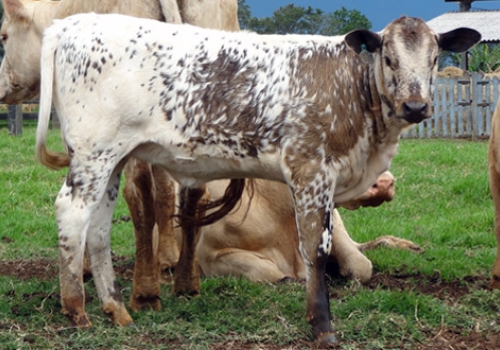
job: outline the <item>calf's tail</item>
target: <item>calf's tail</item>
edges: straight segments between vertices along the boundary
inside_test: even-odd
[[[55,61],[55,55],[59,39],[59,37],[53,27],[51,27],[45,31],[43,40],[41,60],[41,82],[40,105],[36,136],[35,154],[38,161],[45,166],[51,169],[57,170],[69,166],[70,159],[68,154],[60,152],[53,152],[47,149],[46,142],[49,124],[52,101]]]

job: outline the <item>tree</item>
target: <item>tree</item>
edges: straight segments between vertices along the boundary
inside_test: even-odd
[[[324,35],[335,35],[344,34],[356,29],[371,29],[372,23],[362,14],[357,10],[347,10],[344,6],[342,8],[326,15],[324,19],[325,21],[324,25],[320,33]]]
[[[471,49],[468,53],[468,71],[473,72],[477,72],[490,73],[495,71],[500,68],[500,46],[497,44],[490,44],[484,43],[482,44],[478,44]],[[440,54],[439,66],[439,70],[447,66],[451,66],[460,67],[461,61],[461,54],[446,52]]]
[[[489,73],[493,72],[500,67],[500,47],[497,45],[484,44],[480,44],[475,46],[470,50],[469,59],[469,71],[473,71],[480,72]]]
[[[238,12],[241,28],[251,30],[263,34],[269,34],[273,33],[282,34],[290,33],[301,34],[313,34],[334,35],[343,34],[354,29],[371,29],[371,22],[362,14],[356,10],[348,10],[344,7],[331,13],[326,13],[320,9],[313,9],[310,5],[307,8],[291,4],[281,7],[274,12],[272,17],[266,17],[260,18],[252,17],[250,9],[244,0],[238,0]]]
[[[240,25],[240,27],[244,29],[248,27],[248,23],[251,21],[252,17],[251,11],[249,6],[246,4],[245,0],[238,0],[238,18]]]

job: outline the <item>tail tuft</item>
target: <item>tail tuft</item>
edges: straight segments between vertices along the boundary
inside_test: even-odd
[[[68,167],[70,163],[70,159],[68,155],[64,153],[60,152],[53,152],[48,150],[44,143],[43,145],[36,148],[36,157],[39,162],[46,167],[53,170],[59,170],[63,168]]]

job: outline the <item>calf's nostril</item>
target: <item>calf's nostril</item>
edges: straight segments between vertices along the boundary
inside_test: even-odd
[[[412,101],[408,101],[410,102],[405,102],[403,105],[404,111],[406,115],[418,113],[426,113],[428,108],[428,104],[424,102]]]

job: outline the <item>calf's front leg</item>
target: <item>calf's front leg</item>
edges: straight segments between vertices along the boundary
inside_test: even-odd
[[[296,217],[300,243],[299,247],[306,269],[306,306],[307,320],[311,324],[316,339],[319,343],[327,345],[334,345],[338,343],[331,321],[332,319],[329,302],[328,289],[326,283],[326,265],[331,248],[332,242],[332,232],[333,224],[332,215],[333,203],[327,204],[321,208],[317,208],[307,207],[304,203],[309,202],[296,193],[295,197],[296,209]]]

